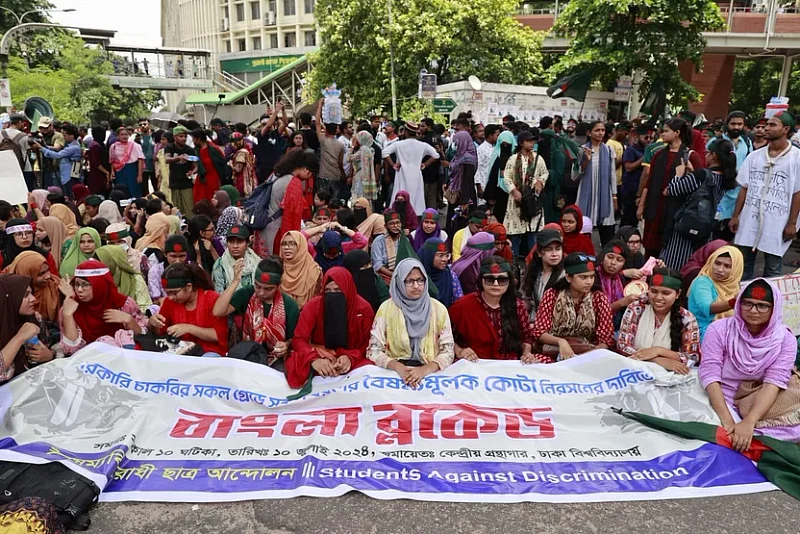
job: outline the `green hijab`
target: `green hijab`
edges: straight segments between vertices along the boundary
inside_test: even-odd
[[[59,271],[61,276],[65,278],[73,276],[76,269],[79,264],[92,258],[92,255],[87,255],[82,252],[79,247],[80,240],[83,235],[89,235],[94,241],[96,245],[96,250],[100,248],[102,244],[99,233],[93,228],[89,227],[83,227],[78,230],[72,239],[69,247],[61,263]]]
[[[137,273],[131,266],[127,258],[125,251],[118,245],[108,245],[98,248],[95,252],[96,258],[109,268],[115,284],[121,293],[136,300],[136,294],[137,284],[135,276]]]
[[[237,206],[240,196],[239,191],[232,185],[225,185],[219,188],[227,193],[231,202],[231,206]]]

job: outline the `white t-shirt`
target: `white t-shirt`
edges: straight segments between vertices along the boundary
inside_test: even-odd
[[[351,140],[343,135],[338,137],[338,141],[345,147],[345,152],[343,160],[343,167],[346,176],[349,176],[351,164],[347,157],[351,148],[352,144]]]
[[[787,251],[792,241],[783,241],[783,230],[788,221],[792,198],[800,189],[800,150],[792,145],[784,155],[772,160],[771,171],[768,162],[769,154],[767,146],[753,152],[746,157],[738,173],[737,179],[738,185],[748,188],[743,209],[739,217],[739,227],[734,240],[735,245],[755,247],[761,251],[772,255],[783,256]]]

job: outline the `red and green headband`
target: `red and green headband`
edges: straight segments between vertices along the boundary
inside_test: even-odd
[[[279,273],[263,271],[257,268],[255,274],[255,280],[260,283],[270,285],[280,285],[282,276]]]
[[[121,231],[107,233],[106,236],[107,241],[118,241],[131,236],[128,230],[119,230]]]
[[[495,263],[481,265],[480,274],[494,274],[511,273],[511,267],[509,263],[505,261],[499,261]]]
[[[682,288],[682,281],[678,278],[667,275],[659,274],[655,274],[650,277],[650,286],[657,287],[663,287],[677,291],[680,291]]]
[[[180,289],[193,282],[188,278],[181,277],[179,278],[167,278],[165,276],[162,280],[162,287],[165,289]]]

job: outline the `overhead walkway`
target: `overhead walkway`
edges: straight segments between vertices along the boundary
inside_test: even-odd
[[[209,64],[211,53],[206,50],[181,48],[143,47],[108,44],[104,48],[114,68],[114,73],[106,76],[115,87],[172,91],[181,89],[198,90],[212,90],[214,85],[214,72]]]

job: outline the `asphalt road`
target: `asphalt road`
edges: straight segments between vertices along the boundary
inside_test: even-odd
[[[797,519],[800,514],[800,502],[779,491],[739,496],[695,499],[574,504],[545,504],[531,503],[509,504],[447,503],[400,500],[379,501],[354,492],[338,498],[302,498],[215,504],[101,503],[92,512],[91,534],[372,534],[591,534],[689,534],[776,534],[800,532]]]

